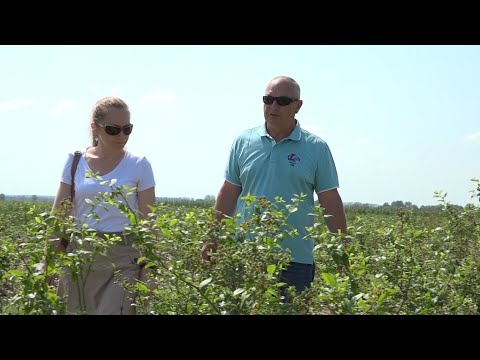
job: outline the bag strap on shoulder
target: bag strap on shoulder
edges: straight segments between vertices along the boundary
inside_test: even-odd
[[[78,166],[79,161],[82,154],[81,151],[77,151],[79,150],[75,151],[71,169],[71,182],[72,180],[71,189],[71,199],[73,203],[75,192],[75,184],[74,180],[76,171]]]
[[[75,188],[75,180],[74,182],[75,175],[81,155],[82,155],[81,151],[75,151],[74,153],[74,157],[72,162],[71,171],[71,183],[72,181],[71,188],[71,200],[72,204],[74,202]],[[65,248],[63,249],[67,249],[69,242],[70,241],[65,238],[60,238],[61,245]]]

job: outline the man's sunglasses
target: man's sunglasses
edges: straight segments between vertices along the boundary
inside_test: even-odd
[[[292,102],[298,101],[298,99],[295,99],[283,96],[278,97],[268,96],[263,96],[263,100],[264,104],[270,105],[273,104],[274,101],[276,101],[278,105],[283,106],[289,105]]]
[[[113,136],[118,135],[123,129],[123,133],[128,136],[129,135],[130,135],[133,129],[133,124],[126,125],[122,127],[114,125],[112,125],[96,124],[104,128],[106,133]]]

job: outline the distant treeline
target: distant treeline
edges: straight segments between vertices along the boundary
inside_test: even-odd
[[[392,201],[390,204],[386,202],[382,205],[356,202],[346,202],[344,205],[346,209],[358,210],[360,212],[364,211],[369,213],[376,212],[382,212],[404,208],[405,209],[410,209],[414,211],[422,211],[441,210],[441,205],[426,205],[418,206],[410,202],[399,201]],[[183,205],[197,204],[200,205],[213,205],[215,202],[215,196],[211,195],[207,195],[202,199],[197,199],[185,197],[156,197],[157,202],[172,203]],[[21,195],[6,195],[2,193],[0,196],[0,201],[16,200],[19,201],[45,201],[54,202],[54,196]],[[452,205],[459,209],[463,209],[463,207],[458,205]],[[315,204],[319,204],[317,200]]]
[[[413,211],[423,212],[440,211],[442,210],[442,205],[426,205],[418,206],[409,202],[398,201],[394,201],[390,204],[386,202],[382,205],[368,204],[356,202],[354,203],[345,203],[344,205],[347,210],[355,210],[355,212],[360,213],[392,212],[401,209],[410,209]],[[452,204],[451,206],[460,210],[464,208],[461,206]]]
[[[214,204],[216,198],[212,195],[208,195],[201,199],[197,199],[185,197],[156,197],[157,202],[171,203],[182,204],[199,204],[203,205],[208,204]],[[24,201],[53,202],[55,198],[54,196],[23,195],[6,195],[2,193],[0,196],[0,201]]]

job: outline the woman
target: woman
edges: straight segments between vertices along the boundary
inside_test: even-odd
[[[136,188],[134,194],[127,197],[128,206],[135,211],[139,218],[144,218],[150,211],[148,207],[155,203],[155,182],[151,165],[145,156],[127,151],[125,146],[133,129],[127,104],[118,97],[108,97],[97,101],[93,109],[91,121],[92,145],[83,151],[78,164],[74,179],[74,193],[72,213],[79,225],[86,224],[97,232],[97,236],[107,239],[114,234],[120,234],[122,240],[109,247],[106,256],[94,253],[88,273],[84,268],[78,279],[73,280],[69,271],[64,272],[60,278],[58,291],[59,295],[67,295],[67,313],[106,314],[136,314],[132,298],[117,281],[127,279],[132,283],[140,277],[141,269],[135,260],[141,254],[131,245],[130,237],[122,234],[131,221],[115,206],[103,203],[98,206],[92,207],[91,203],[99,203],[95,198],[106,192],[111,193],[110,181],[116,179],[115,187],[127,186]],[[63,201],[69,198],[71,193],[71,170],[74,154],[70,153],[66,161],[52,211],[60,207]],[[108,184],[104,185],[97,179],[84,176],[90,171],[101,177]],[[71,241],[65,250],[69,252],[76,247],[75,241]],[[115,201],[122,201],[121,197],[117,197]],[[120,277],[116,274],[118,269]]]

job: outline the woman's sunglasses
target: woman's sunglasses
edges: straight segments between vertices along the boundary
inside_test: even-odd
[[[278,105],[283,106],[289,105],[291,102],[298,101],[298,99],[295,99],[283,96],[278,97],[268,96],[263,96],[263,100],[264,104],[270,105],[273,104],[274,101],[276,101]]]
[[[104,128],[106,133],[113,136],[118,135],[123,129],[123,133],[128,136],[129,135],[130,135],[133,129],[133,124],[126,125],[122,127],[115,125],[96,124],[99,126]]]

